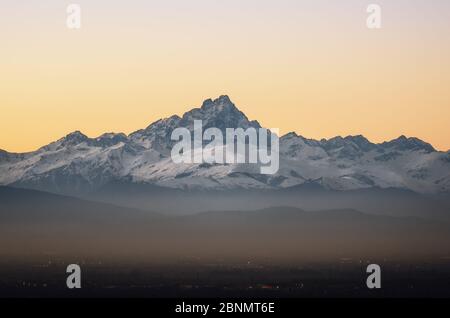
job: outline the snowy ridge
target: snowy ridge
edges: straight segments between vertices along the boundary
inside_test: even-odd
[[[93,191],[113,181],[121,181],[150,184],[181,189],[258,189],[285,188],[308,183],[316,183],[326,188],[337,190],[349,190],[375,187],[384,188],[400,188],[422,193],[450,193],[450,152],[438,152],[429,144],[419,139],[402,136],[394,140],[378,144],[372,143],[363,136],[336,137],[328,140],[307,139],[294,133],[290,133],[280,138],[280,169],[276,175],[260,175],[257,165],[174,164],[169,156],[173,143],[170,139],[172,131],[179,126],[192,130],[194,120],[203,120],[204,128],[217,127],[223,131],[227,128],[260,128],[258,121],[250,121],[231,101],[226,95],[214,100],[206,100],[200,108],[196,108],[182,115],[160,120],[143,129],[129,135],[108,133],[96,138],[90,138],[78,131],[30,153],[16,154],[0,151],[0,184],[26,187],[61,193],[86,192]]]

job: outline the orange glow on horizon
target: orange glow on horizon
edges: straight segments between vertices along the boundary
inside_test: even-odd
[[[449,3],[437,1],[432,8],[427,1],[418,1],[417,8],[405,1],[381,1],[385,19],[381,30],[368,30],[365,26],[365,1],[351,0],[343,7],[324,1],[261,1],[256,9],[253,1],[232,1],[221,3],[193,0],[192,8],[174,0],[172,4],[134,3],[125,9],[119,4],[103,7],[87,1],[80,1],[85,15],[82,29],[77,31],[66,30],[64,23],[65,8],[58,1],[46,0],[43,6],[15,4],[5,9],[5,18],[0,23],[0,36],[2,43],[0,51],[0,149],[15,152],[33,151],[78,129],[92,138],[106,132],[132,133],[161,118],[183,113],[201,105],[203,100],[226,94],[251,119],[255,119],[267,128],[278,127],[282,134],[294,131],[303,136],[317,139],[362,134],[374,143],[390,140],[402,135],[417,137],[444,151],[450,150],[450,40]]]

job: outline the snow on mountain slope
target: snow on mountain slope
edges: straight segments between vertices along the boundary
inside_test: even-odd
[[[175,143],[170,139],[173,129],[181,127],[188,128],[192,133],[195,120],[202,120],[204,130],[212,127],[219,128],[225,134],[226,128],[242,128],[246,129],[250,127],[259,128],[261,127],[257,121],[249,121],[245,114],[238,110],[231,101],[228,96],[222,96],[214,101],[210,99],[206,100],[200,108],[195,108],[180,117],[176,115],[166,119],[162,119],[152,124],[144,130],[140,130],[133,133],[129,136],[130,141],[140,145],[148,149],[152,148],[169,156],[171,147]]]
[[[377,145],[369,142],[361,136],[343,138],[339,137],[329,140],[315,141],[308,140],[294,134],[290,134],[282,137],[281,148],[281,157],[290,163],[280,165],[284,168],[292,168],[292,174],[307,180],[317,180],[323,185],[332,189],[345,190],[374,187],[386,188],[391,187],[409,189],[418,192],[446,192],[450,189],[443,182],[437,183],[442,176],[450,176],[450,167],[446,159],[448,155],[434,150],[431,146],[417,139],[402,137],[390,142]],[[298,175],[299,170],[304,174]],[[287,170],[280,173],[287,174]]]
[[[108,133],[96,138],[89,138],[80,132],[74,132],[59,140],[30,153],[16,154],[0,151],[0,185],[14,185],[62,193],[87,192],[97,189],[113,181],[121,181],[152,184],[160,186],[184,189],[265,189],[289,187],[313,182],[330,189],[347,190],[376,187],[387,188],[393,187],[407,189],[422,193],[450,192],[450,153],[438,152],[429,144],[418,139],[402,136],[397,139],[379,144],[372,143],[363,136],[336,137],[329,140],[313,140],[291,133],[280,138],[280,169],[276,175],[260,175],[258,165],[240,164],[219,165],[215,164],[174,164],[169,155],[174,142],[170,140],[171,132],[178,127],[185,127],[192,131],[194,120],[203,120],[204,128],[217,127],[223,132],[228,128],[260,128],[258,121],[250,121],[225,95],[215,100],[206,100],[200,108],[196,108],[182,115],[160,120],[143,129],[129,135]]]

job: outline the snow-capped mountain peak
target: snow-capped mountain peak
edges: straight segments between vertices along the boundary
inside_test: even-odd
[[[76,131],[69,134],[63,138],[58,141],[62,144],[60,145],[68,145],[79,144],[79,143],[87,141],[89,138],[85,135],[79,131]]]
[[[259,128],[262,126],[256,121],[250,121],[245,114],[241,111],[233,104],[228,96],[224,95],[214,100],[210,99],[205,100],[200,108],[195,108],[183,114],[182,118],[176,115],[169,118],[159,120],[149,125],[146,129],[137,131],[129,136],[132,141],[148,149],[153,148],[166,154],[173,144],[171,140],[171,135],[174,129],[182,127],[189,129],[192,133],[195,120],[202,120],[204,130],[211,127],[220,128],[225,135],[226,128],[242,128],[246,129],[250,127]]]
[[[385,142],[381,145],[386,148],[390,148],[400,150],[421,150],[425,151],[429,153],[434,152],[436,151],[432,145],[421,140],[417,138],[411,137],[409,138],[403,135],[398,138],[388,142]]]
[[[212,127],[218,128],[223,131],[227,128],[243,128],[245,129],[250,127],[259,128],[261,127],[257,121],[250,121],[244,113],[238,109],[228,96],[224,95],[214,100],[209,99],[204,101],[200,108],[196,108],[184,114],[180,123],[180,127],[192,128],[194,120],[202,120],[205,129]]]

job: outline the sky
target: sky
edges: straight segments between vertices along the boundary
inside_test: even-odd
[[[450,1],[446,0],[218,0],[130,0],[126,1],[100,0],[39,0],[0,0],[0,149],[15,152],[32,151],[77,129],[93,138],[107,132],[131,132],[146,127],[156,120],[176,114],[180,115],[208,99],[227,94],[249,118],[258,120],[264,127],[279,128],[282,134],[294,131],[306,137],[318,139],[362,134],[375,143],[390,140],[402,135],[418,137],[445,151],[450,150]],[[80,4],[82,28],[77,31],[66,27],[66,7],[73,2]],[[374,30],[366,27],[367,5],[378,3],[382,9],[382,28]]]

